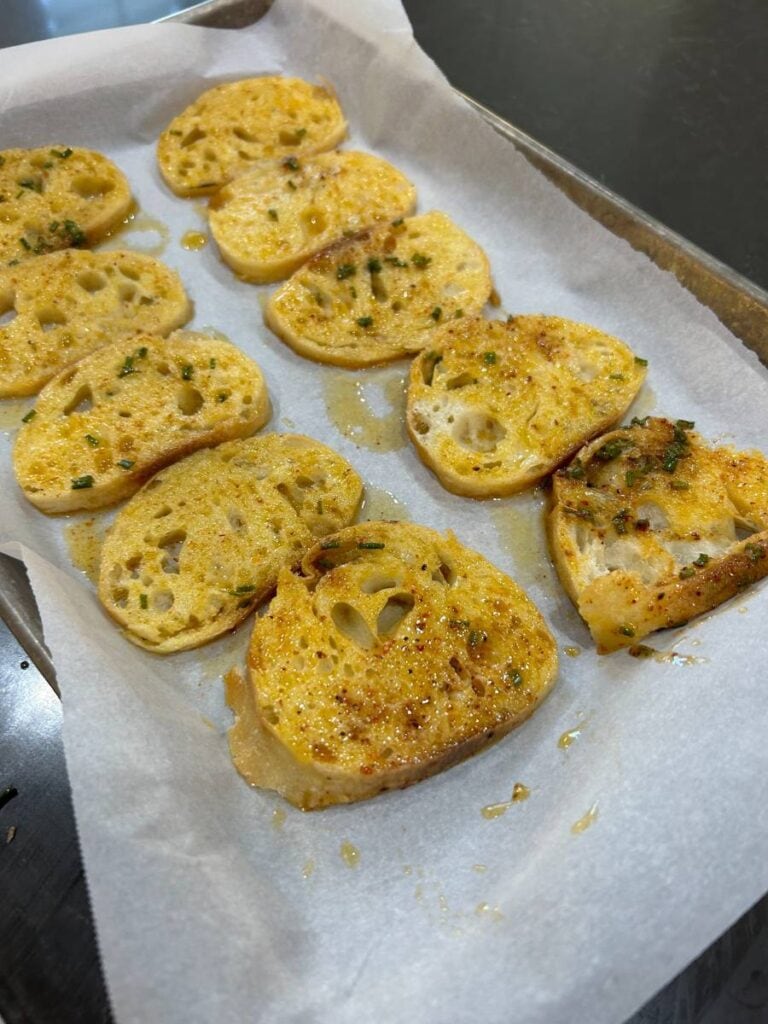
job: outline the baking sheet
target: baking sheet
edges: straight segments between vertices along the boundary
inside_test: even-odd
[[[362,805],[303,816],[267,793],[249,790],[229,764],[221,676],[245,648],[247,629],[200,651],[159,659],[132,648],[105,619],[90,587],[69,561],[62,522],[42,518],[8,485],[0,496],[2,532],[26,561],[63,694],[65,750],[107,981],[117,1021],[532,1021],[620,1022],[768,888],[764,675],[766,587],[758,587],[685,630],[666,634],[655,645],[684,656],[661,663],[634,660],[625,654],[599,659],[545,559],[539,494],[480,505],[444,493],[408,447],[385,453],[359,448],[328,420],[324,394],[344,372],[304,362],[270,336],[261,323],[260,289],[236,281],[209,247],[194,254],[181,249],[181,236],[203,224],[195,204],[170,196],[154,167],[153,143],[159,131],[184,104],[214,82],[278,70],[333,81],[352,128],[350,144],[375,150],[401,167],[419,188],[419,209],[445,209],[487,249],[506,311],[554,313],[594,322],[650,359],[648,386],[632,410],[692,418],[705,434],[746,446],[762,443],[768,418],[766,370],[671,278],[573,207],[455,96],[414,42],[397,4],[280,0],[263,22],[238,34],[169,25],[130,29],[6,50],[0,101],[3,146],[44,144],[53,140],[103,149],[127,172],[145,217],[157,219],[170,240],[163,257],[179,270],[196,304],[195,326],[215,326],[259,361],[273,394],[273,429],[297,429],[326,441],[345,454],[371,485],[395,493],[415,520],[453,530],[528,587],[565,648],[579,647],[579,657],[563,656],[558,687],[532,720],[505,742],[434,780]],[[386,411],[381,385],[402,369],[358,373],[374,408]],[[481,809],[508,798],[518,780],[532,788],[530,799],[489,820]],[[10,437],[2,445],[2,471],[10,481]],[[345,842],[360,851],[354,867],[341,855]],[[579,731],[567,749],[557,739],[573,728]],[[145,231],[123,241],[155,242]]]

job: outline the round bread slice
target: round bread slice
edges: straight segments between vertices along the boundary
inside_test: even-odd
[[[131,211],[132,199],[129,184],[120,170],[104,155],[86,149],[55,146],[32,149],[0,150],[0,263],[18,262],[29,257],[67,248],[92,246],[122,222]]]
[[[101,348],[60,373],[44,387],[17,436],[13,456],[15,475],[26,497],[43,512],[57,513],[108,506],[131,495],[159,469],[193,451],[253,433],[269,419],[270,407],[265,382],[259,367],[232,344],[195,332],[179,331],[167,338],[142,335]]]
[[[102,548],[98,593],[108,613],[126,629],[126,636],[135,643],[160,654],[199,646],[236,627],[275,586],[280,568],[296,566],[317,538],[347,525],[354,517],[362,495],[361,479],[343,458],[319,442],[303,436],[274,434],[226,443],[194,454],[159,472],[119,512]]]
[[[591,631],[601,654],[632,645],[654,630],[680,625],[725,601],[747,585],[768,575],[768,460],[760,453],[710,448],[693,429],[693,423],[645,417],[595,440],[553,478],[553,503],[548,522],[550,547],[561,581]]]
[[[434,211],[373,229],[328,247],[303,265],[271,298],[264,313],[267,325],[299,354],[319,362],[357,368],[388,362],[430,347],[438,324],[479,313],[492,291],[489,263],[483,250],[443,213]]]
[[[407,400],[407,429],[420,457],[450,492],[479,499],[511,494],[535,485],[591,438],[613,425],[626,411],[643,383],[647,361],[636,357],[624,343],[590,326],[554,316],[511,316],[506,322],[479,318],[462,319],[443,327],[430,350],[420,353],[411,366]]]
[[[183,197],[210,194],[247,170],[273,163],[288,156],[303,157],[334,148],[344,139],[347,126],[337,99],[328,86],[312,84],[301,79],[276,76],[265,76],[223,84],[208,90],[174,119],[159,138],[157,153],[161,173],[172,191]]]
[[[108,343],[140,333],[164,336],[188,321],[193,311],[178,275],[153,257],[135,252],[94,252],[69,249],[25,262],[17,266],[0,269],[0,315],[9,314],[13,318],[0,326],[0,397],[22,396],[36,393],[50,379],[67,366]]]
[[[355,234],[379,223],[396,219],[410,212],[415,202],[415,188],[401,172],[381,158],[362,152],[349,151],[326,153],[308,160],[286,159],[276,168],[243,175],[216,193],[209,202],[210,228],[224,261],[243,279],[256,283],[267,283],[285,278],[312,256],[347,233]]]
[[[538,610],[515,583],[478,554],[462,546],[454,536],[409,523],[367,522],[346,529],[316,544],[303,560],[301,576],[282,570],[270,609],[255,624],[248,657],[249,685],[230,681],[229,697],[238,718],[230,733],[230,747],[236,765],[251,783],[276,790],[303,810],[366,799],[388,789],[406,787],[458,762],[519,725],[533,712],[554,683],[557,667],[556,644]]]

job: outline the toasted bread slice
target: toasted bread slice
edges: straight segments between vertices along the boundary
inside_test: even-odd
[[[408,786],[467,757],[528,718],[554,683],[557,666],[556,644],[537,609],[516,584],[482,557],[459,543],[454,536],[409,523],[366,522],[343,530],[315,545],[302,562],[303,577],[283,569],[269,611],[255,623],[248,659],[249,686],[230,684],[230,699],[238,718],[229,735],[235,765],[254,784],[275,789],[303,810],[366,799],[386,790]]]
[[[129,184],[120,170],[104,155],[87,149],[54,146],[34,149],[0,150],[0,263],[17,262],[32,256],[70,247],[87,247],[96,243],[123,221],[131,211],[132,199]]]
[[[253,433],[267,421],[271,410],[265,383],[259,367],[232,344],[201,334],[179,330],[168,338],[142,335],[101,348],[63,371],[43,388],[34,408],[19,431],[13,454],[15,475],[27,498],[43,512],[56,513],[104,507],[130,496],[159,469],[193,451]]]
[[[196,196],[210,194],[245,171],[269,165],[290,156],[305,157],[334,148],[345,138],[347,125],[336,97],[328,86],[312,84],[301,79],[276,76],[265,76],[219,85],[207,91],[175,118],[161,135],[158,144],[158,159],[161,172],[167,184],[178,196]]]
[[[430,346],[438,324],[480,312],[492,289],[489,265],[483,250],[445,215],[435,211],[371,230],[328,247],[306,263],[271,297],[264,314],[267,325],[298,353],[316,361],[348,367],[363,367],[398,359]]]
[[[310,257],[347,233],[356,233],[379,223],[399,218],[410,212],[415,202],[415,189],[402,173],[382,159],[367,153],[350,151],[326,153],[308,160],[288,159],[276,168],[243,175],[216,193],[209,202],[209,225],[223,259],[240,277],[255,283],[267,283],[285,278]]]
[[[0,270],[0,314],[16,314],[0,330],[0,398],[35,394],[43,385],[65,367],[106,344],[143,332],[163,336],[186,323],[192,314],[192,307],[177,273],[150,256],[134,252],[93,252],[70,249]]]
[[[415,359],[410,374],[407,403],[407,427],[419,455],[448,491],[478,499],[511,494],[535,485],[588,440],[614,424],[628,408],[644,380],[646,360],[636,358],[624,343],[588,325],[550,316],[516,316],[504,322],[464,318],[444,327],[435,337],[433,347]]]
[[[231,442],[196,453],[159,472],[119,512],[102,549],[98,594],[108,612],[123,626],[132,642],[160,654],[199,646],[236,627],[275,586],[280,568],[295,566],[317,538],[346,526],[353,519],[362,495],[361,480],[346,461],[321,443],[299,435],[270,435]]]
[[[601,654],[632,645],[654,630],[679,625],[727,600],[743,587],[768,575],[768,461],[761,453],[709,448],[688,422],[645,417],[595,440],[554,477],[553,504],[548,523],[550,547],[561,581],[591,631]],[[737,530],[754,532],[740,540]]]

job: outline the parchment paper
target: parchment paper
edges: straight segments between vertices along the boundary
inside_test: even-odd
[[[229,762],[221,674],[242,654],[249,628],[197,652],[159,659],[128,644],[102,612],[89,583],[71,564],[62,538],[65,524],[34,512],[12,483],[9,436],[2,446],[0,517],[8,551],[25,559],[64,698],[64,743],[107,983],[118,1024],[240,1022],[484,1024],[622,1021],[768,888],[768,769],[764,623],[768,590],[759,585],[704,619],[655,643],[700,660],[690,665],[634,660],[625,653],[599,658],[543,555],[540,495],[482,504],[447,495],[409,449],[380,454],[358,448],[329,422],[322,394],[329,370],[296,357],[262,326],[261,289],[238,282],[213,249],[185,253],[179,238],[203,223],[194,203],[174,198],[160,182],[152,147],[160,129],[204,88],[223,80],[279,71],[334,83],[351,126],[350,144],[377,151],[403,169],[418,187],[420,210],[444,209],[487,249],[506,311],[553,313],[598,324],[650,360],[649,385],[632,410],[694,419],[705,435],[749,447],[766,443],[768,379],[754,357],[670,277],[580,213],[457,99],[415,43],[397,0],[280,0],[254,29],[233,33],[170,25],[126,29],[3,51],[0,105],[3,146],[86,145],[108,152],[129,176],[142,211],[170,228],[165,260],[179,270],[197,306],[194,326],[215,325],[257,360],[266,374],[274,404],[273,429],[287,429],[283,418],[340,450],[371,484],[394,492],[417,521],[455,532],[526,586],[564,646],[580,647],[580,657],[563,656],[558,686],[530,723],[491,750],[424,784],[356,806],[303,815],[268,793],[248,789]],[[507,799],[518,780],[531,788],[531,798],[491,821],[481,815],[483,806]],[[344,841],[359,849],[359,864],[351,869],[339,853]],[[495,529],[501,515],[518,539],[510,548]],[[578,835],[571,826],[596,804],[596,819]],[[557,746],[560,733],[581,729],[568,749]]]

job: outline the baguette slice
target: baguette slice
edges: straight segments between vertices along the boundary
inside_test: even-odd
[[[399,218],[410,212],[415,202],[415,189],[402,173],[381,158],[362,152],[330,152],[302,162],[290,159],[273,169],[243,175],[214,195],[209,204],[209,225],[223,259],[243,279],[257,283],[267,283],[285,278],[312,256],[347,233],[356,233],[379,223]]]
[[[458,762],[520,724],[533,712],[554,683],[557,666],[556,644],[537,609],[516,584],[482,557],[459,543],[454,536],[409,523],[368,522],[347,528],[315,545],[302,562],[302,577],[283,569],[269,611],[255,623],[248,659],[249,683],[229,677],[229,699],[237,717],[229,738],[234,763],[252,784],[274,789],[302,810],[362,800],[388,789],[405,787]]]
[[[548,522],[550,549],[563,585],[586,622],[601,654],[635,644],[653,630],[679,625],[729,599],[743,587],[768,575],[768,461],[761,453],[709,448],[688,422],[648,417],[592,441],[572,463],[554,476],[553,505]],[[738,531],[752,531],[752,535],[740,540]]]
[[[43,385],[65,367],[106,344],[143,332],[163,336],[186,323],[192,314],[192,307],[177,274],[153,257],[134,252],[92,252],[70,249],[0,270],[0,315],[11,312],[15,317],[0,328],[0,398],[35,394]]]
[[[92,246],[122,222],[129,214],[132,204],[130,188],[125,177],[112,161],[100,153],[80,148],[54,146],[34,149],[14,149],[0,151],[0,263],[15,261],[69,247]]]
[[[310,259],[271,298],[264,313],[267,325],[299,354],[319,362],[348,367],[364,367],[398,359],[430,346],[438,324],[480,312],[492,289],[489,265],[483,250],[443,213],[435,211],[364,232],[356,238],[337,242]]]
[[[174,119],[160,137],[158,144],[158,163],[166,183],[178,196],[196,196],[209,194],[247,170],[270,164],[288,156],[304,157],[333,148],[343,140],[347,126],[337,99],[329,87],[282,76],[265,76],[220,85],[208,90]]]
[[[477,318],[460,320],[442,329],[429,352],[424,352],[412,363],[407,400],[407,427],[419,455],[448,491],[476,499],[512,494],[534,485],[593,437],[613,425],[626,411],[644,381],[646,361],[637,359],[625,344],[591,326],[551,316],[516,316],[504,322]]]
[[[27,498],[43,512],[57,513],[108,506],[131,495],[159,469],[193,451],[252,433],[267,422],[271,410],[265,383],[259,367],[231,344],[200,333],[178,331],[166,339],[145,334],[104,347],[63,371],[43,388],[35,406],[17,435],[13,456],[15,475]]]
[[[109,614],[126,629],[126,636],[136,644],[161,654],[199,646],[236,627],[274,587],[280,569],[294,567],[317,538],[347,525],[354,516],[362,495],[361,480],[346,461],[321,443],[299,435],[271,435],[230,442],[198,452],[157,473],[121,510],[107,536],[101,555],[99,596]]]

